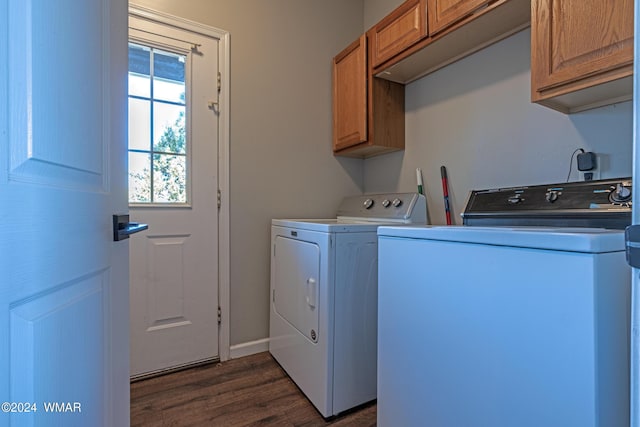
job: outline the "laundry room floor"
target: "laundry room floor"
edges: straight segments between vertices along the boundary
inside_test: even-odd
[[[331,425],[336,426],[370,427],[376,425],[376,403],[369,404],[328,421],[321,416],[275,361],[268,352],[265,352],[221,363],[207,365],[137,382],[131,383],[131,426],[177,427],[200,426],[238,427],[245,426],[301,426],[310,427]]]

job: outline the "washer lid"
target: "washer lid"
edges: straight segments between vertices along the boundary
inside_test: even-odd
[[[351,221],[335,219],[273,219],[271,225],[320,232],[376,232],[378,227],[383,224],[388,225],[393,225],[393,223],[387,222],[355,221]]]
[[[378,229],[378,237],[393,237],[491,245],[590,253],[616,252],[625,250],[624,231],[595,228],[528,227],[479,227],[457,226],[411,226],[395,227],[383,226]]]

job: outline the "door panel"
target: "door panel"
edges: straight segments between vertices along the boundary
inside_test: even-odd
[[[108,127],[103,126],[105,110],[103,91],[109,75],[103,73],[104,63],[103,39],[99,37],[74,37],[70,34],[90,34],[93,28],[102,28],[102,8],[106,2],[94,1],[78,4],[67,0],[69,8],[66,19],[77,24],[72,31],[65,32],[60,27],[65,24],[50,21],[63,4],[41,1],[10,2],[10,31],[12,42],[9,46],[11,83],[10,90],[12,99],[17,101],[10,110],[10,176],[12,180],[85,189],[100,190],[108,178],[105,174],[105,158]],[[69,117],[80,107],[93,113]],[[53,66],[59,62],[70,65],[61,67]],[[77,52],[85,52],[78,58]],[[51,144],[57,140],[62,144]]]
[[[184,307],[185,289],[184,277],[185,273],[183,268],[185,255],[185,241],[190,236],[178,236],[180,237],[151,238],[147,240],[147,252],[151,255],[147,261],[147,274],[151,279],[148,284],[147,292],[151,305],[148,312],[152,315],[149,319],[149,328],[162,326],[166,327],[168,323],[179,325],[186,320]]]
[[[184,265],[185,253],[185,242],[191,236],[178,236],[176,237],[165,237],[149,238],[146,242],[148,247],[146,250],[150,255],[147,266],[147,276],[152,279],[147,282],[148,286],[146,290],[150,304],[149,312],[148,329],[174,327],[178,327],[189,321],[184,305],[186,290]]]
[[[186,201],[153,203],[136,203],[131,205],[131,215],[137,221],[149,224],[149,229],[142,237],[131,242],[131,375],[135,377],[218,357],[218,214],[217,199],[218,177],[218,113],[214,104],[218,99],[217,81],[219,40],[130,15],[130,38],[132,43],[179,54],[185,61],[185,88],[184,99],[186,146],[186,155],[182,157],[187,170]],[[149,133],[137,133],[132,126],[130,136]],[[159,77],[152,87],[165,82]],[[175,101],[181,97],[170,94]],[[130,121],[130,127],[137,123]]]
[[[105,326],[108,322],[106,301],[109,278],[108,271],[102,271],[84,278],[63,284],[54,291],[16,302],[10,310],[11,364],[10,392],[12,396],[20,396],[21,402],[38,402],[42,396],[57,396],[57,400],[71,403],[87,413],[82,423],[98,426],[102,423],[99,407],[108,405],[107,396],[99,385],[106,382],[105,361],[104,354],[108,347],[108,339]],[[50,425],[53,416],[43,408],[34,413],[34,425]],[[55,419],[68,425],[75,425],[73,419],[79,413],[74,410],[56,415]],[[19,425],[24,414],[14,412],[11,416],[12,423]],[[59,384],[66,384],[65,390],[58,392]],[[39,380],[47,377],[46,383]],[[75,349],[72,354],[67,349]]]
[[[128,242],[113,242],[111,215],[127,211],[126,186],[126,31],[127,3],[122,0],[100,0],[47,2],[40,0],[0,0],[0,116],[0,221],[0,314],[0,401],[36,405],[37,411],[0,413],[0,426],[16,425],[25,426],[125,426],[129,424],[128,337]],[[57,412],[48,412],[44,406],[52,401],[62,405]]]

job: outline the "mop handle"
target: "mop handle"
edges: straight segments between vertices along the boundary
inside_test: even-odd
[[[452,225],[450,208],[449,201],[448,187],[447,174],[445,166],[441,166],[441,174],[443,191],[444,201],[446,220],[447,225]]]

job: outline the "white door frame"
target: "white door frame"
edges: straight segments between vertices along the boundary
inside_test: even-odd
[[[221,321],[219,327],[219,357],[222,362],[230,358],[229,316],[230,274],[230,241],[229,232],[230,228],[229,185],[229,123],[230,63],[229,32],[179,17],[130,3],[129,8],[129,15],[172,26],[206,36],[215,38],[219,40],[219,68],[221,75],[221,81],[218,112],[219,116],[218,161],[218,177],[220,196],[220,206],[218,214],[218,252],[219,256],[218,301],[221,311]]]

